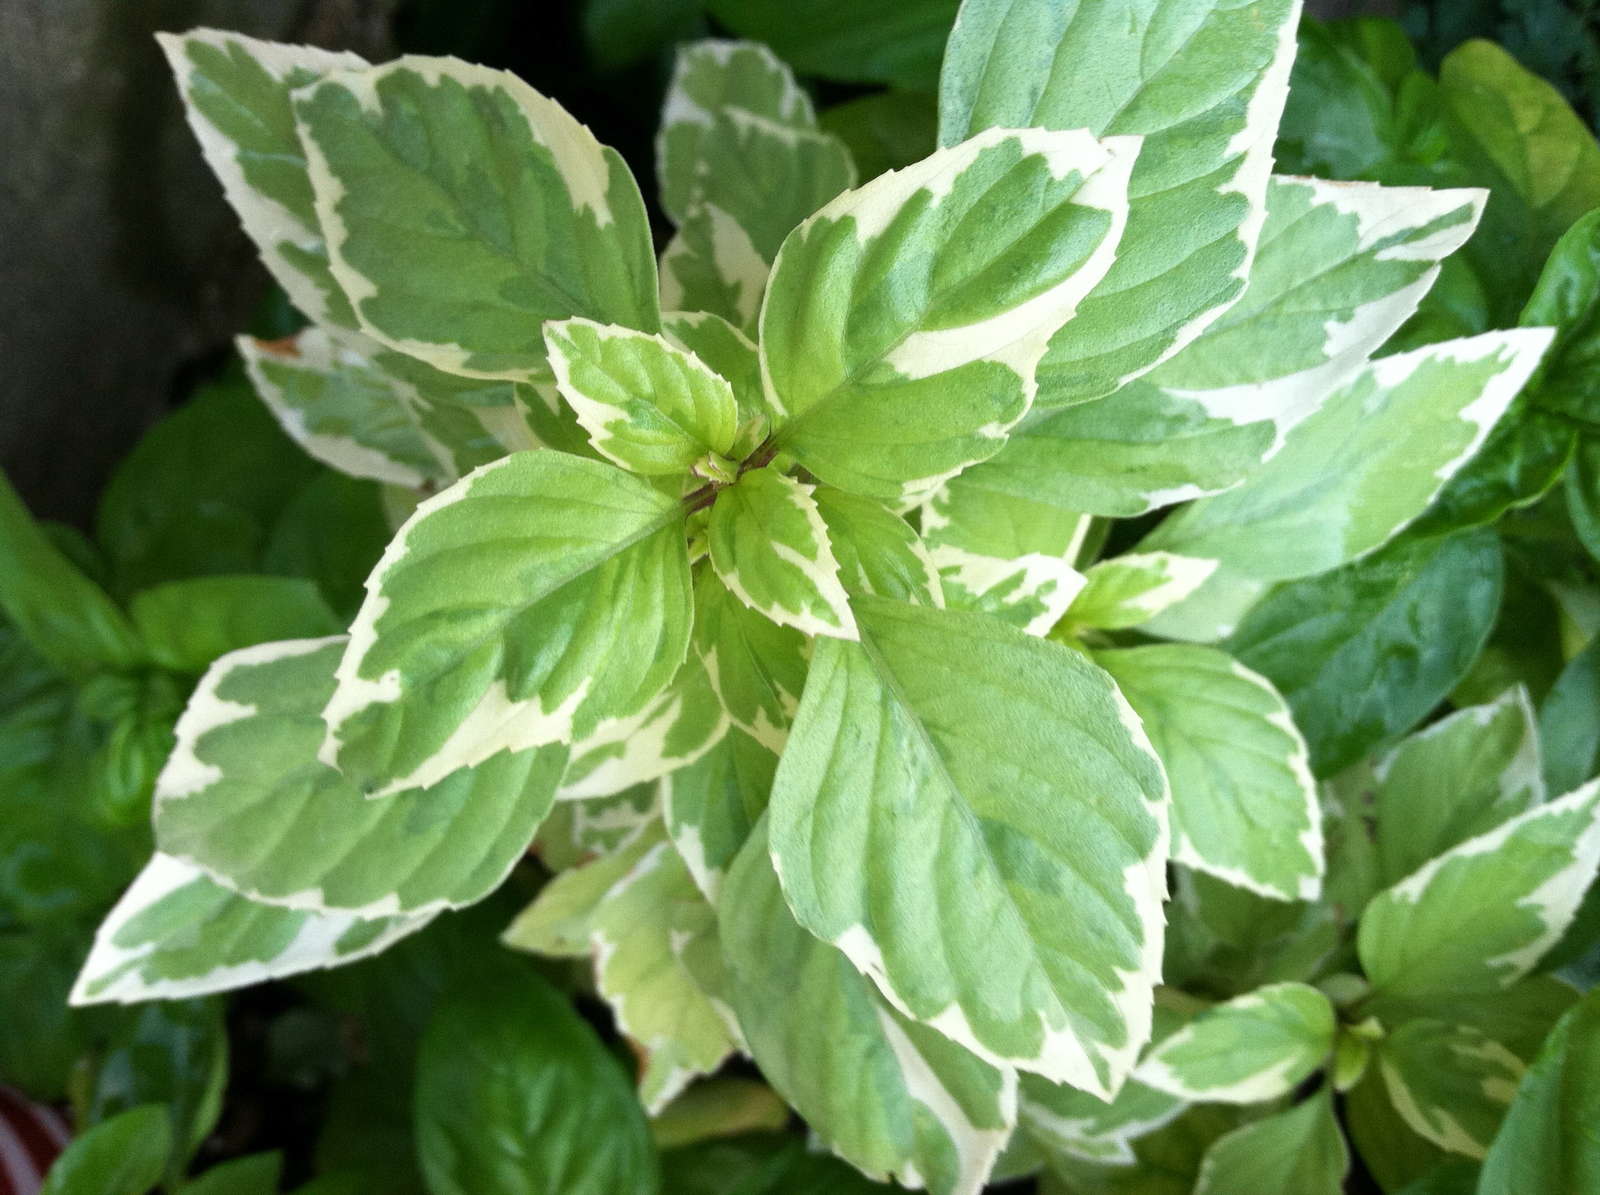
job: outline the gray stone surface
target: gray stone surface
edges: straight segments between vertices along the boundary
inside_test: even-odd
[[[37,513],[84,524],[108,469],[174,398],[188,368],[221,351],[263,291],[265,281],[186,128],[153,32],[209,25],[382,55],[395,0],[0,0],[0,371],[0,461]]]

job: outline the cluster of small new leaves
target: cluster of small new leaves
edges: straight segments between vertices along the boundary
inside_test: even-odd
[[[1395,845],[1368,888],[1328,864],[1318,783],[1425,716],[1441,695],[1354,734],[1303,736],[1270,668],[1293,587],[1401,549],[1443,569],[1470,544],[1402,538],[1468,466],[1547,354],[1555,332],[1537,323],[1378,353],[1410,319],[1485,212],[1483,190],[1274,176],[1273,153],[1296,51],[1297,1],[966,0],[946,48],[937,150],[866,181],[781,62],[749,42],[683,46],[657,141],[661,199],[677,230],[657,262],[639,189],[621,160],[555,103],[510,75],[445,59],[361,60],[206,31],[164,39],[197,136],[265,263],[312,325],[291,340],[239,345],[260,396],[309,453],[338,470],[398,487],[414,505],[372,573],[347,633],[257,645],[219,658],[191,697],[155,792],[156,855],[102,927],[75,997],[127,1001],[212,991],[362,957],[494,892],[530,846],[557,875],[504,935],[513,948],[595,959],[597,988],[640,1053],[639,1097],[655,1113],[741,1051],[827,1147],[868,1175],[947,1193],[975,1193],[995,1174],[1122,1165],[1175,1123],[1205,1152],[1196,1190],[1337,1190],[1348,1160],[1332,1092],[1371,1092],[1437,1149],[1480,1156],[1538,1037],[1438,1013],[1445,994],[1533,992],[1534,1021],[1557,1000],[1529,973],[1570,922],[1600,857],[1600,789],[1550,799],[1521,739],[1471,810],[1446,792],[1427,846]],[[1286,917],[1304,969],[1202,1012],[1157,983],[1212,973],[1238,908],[1249,933]],[[1445,738],[1528,716],[1514,701],[1467,712],[1401,747],[1375,774],[1445,784],[1425,758]],[[599,1151],[561,1190],[651,1190],[648,1150]],[[1129,551],[1100,559],[1109,521],[1172,508]],[[433,1048],[489,1058],[498,1046],[463,1013]],[[1326,1067],[1317,1095],[1247,1123],[1218,1108],[1282,1100]],[[468,1151],[435,1151],[435,1189],[472,1191]],[[562,1132],[605,1132],[616,1111],[599,1085]],[[1353,924],[1362,976],[1337,974],[1335,907]],[[1169,870],[1182,885],[1164,933]]]

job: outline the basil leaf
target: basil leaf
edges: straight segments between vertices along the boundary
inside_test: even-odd
[[[424,1034],[418,1059],[415,1110],[418,1151],[430,1191],[437,1195],[538,1195],[555,1190],[576,1195],[609,1195],[623,1191],[652,1195],[658,1188],[657,1168],[644,1117],[620,1067],[565,1000],[530,968],[508,964],[479,981],[463,985],[442,1002]]]

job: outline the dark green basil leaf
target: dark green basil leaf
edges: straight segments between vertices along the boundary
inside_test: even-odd
[[[657,1165],[644,1117],[628,1078],[591,1029],[531,966],[511,966],[511,959],[499,971],[454,991],[440,1007],[424,1035],[418,1060],[415,1114],[420,1160],[432,1195],[616,1195],[649,1195],[658,1189]]]
[[[1325,777],[1350,764],[1377,745],[1417,724],[1464,676],[1486,640],[1499,605],[1503,562],[1494,535],[1480,530],[1444,538],[1420,539],[1404,536],[1381,551],[1338,570],[1275,587],[1246,617],[1227,646],[1247,666],[1267,676],[1287,699],[1310,747],[1314,770]]]
[[[77,1137],[53,1165],[39,1195],[146,1195],[161,1177],[169,1151],[171,1132],[166,1109],[157,1103],[135,1107]]]
[[[270,530],[261,566],[268,573],[313,579],[332,608],[346,619],[353,616],[363,597],[363,583],[394,533],[384,512],[382,491],[379,484],[329,471],[317,476],[289,502]]]
[[[1566,664],[1539,709],[1540,740],[1546,786],[1551,794],[1561,794],[1574,789],[1600,771],[1600,651],[1600,639],[1596,639]]]
[[[173,1132],[169,1176],[180,1175],[189,1158],[217,1122],[228,1071],[228,1044],[220,999],[150,1002],[129,1010],[97,1059],[88,1100],[88,1120],[93,1123],[105,1122],[138,1105],[160,1102],[169,1112]]]
[[[888,91],[862,97],[828,108],[819,115],[819,126],[844,141],[856,163],[861,181],[865,182],[888,170],[901,168],[925,157],[937,147],[937,105],[932,97],[916,92]]]
[[[219,1164],[184,1184],[178,1190],[178,1195],[277,1195],[283,1164],[282,1153],[270,1152],[250,1155]]]
[[[662,1195],[866,1195],[892,1191],[891,1187],[873,1182],[839,1159],[807,1148],[803,1140],[790,1134],[754,1134],[723,1141],[714,1141],[669,1150],[662,1155]]]
[[[1595,1125],[1600,1122],[1600,993],[1591,993],[1567,1015],[1551,1034],[1539,1058],[1524,1077],[1485,1160],[1478,1192],[1482,1195],[1517,1195],[1533,1191],[1575,1192],[1600,1190],[1600,1139],[1595,1138]]]
[[[790,0],[707,0],[711,14],[741,36],[766,43],[800,73],[856,82],[881,82],[928,92],[935,91],[946,40],[958,7],[958,0],[815,0],[798,4]]]
[[[344,628],[313,581],[286,577],[246,575],[229,575],[192,578],[162,583],[136,593],[129,603],[130,614],[153,659],[163,667],[182,673],[199,674],[220,656],[234,650],[276,640],[323,637],[339,633]]]
[[[161,421],[143,438],[117,470],[102,495],[96,523],[96,539],[111,561],[115,591],[120,597],[159,582],[195,576],[255,572],[268,529],[289,500],[319,472],[319,467],[285,436],[252,391],[240,369],[197,391],[190,402]]]
[[[140,664],[144,653],[131,624],[109,597],[57,548],[51,536],[32,518],[8,480],[0,473],[0,608],[39,654],[61,670],[75,676],[88,676],[103,670],[126,671]]]

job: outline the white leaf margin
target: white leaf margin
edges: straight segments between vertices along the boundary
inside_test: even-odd
[[[325,969],[375,955],[406,936],[420,931],[434,919],[435,913],[368,919],[352,913],[321,913],[261,905],[283,916],[304,918],[297,934],[277,955],[267,959],[219,967],[198,976],[148,981],[138,978],[137,961],[159,952],[158,940],[131,949],[117,945],[113,939],[130,920],[172,893],[197,880],[212,882],[202,870],[159,851],[147,864],[98,928],[91,950],[68,1000],[74,1006],[108,1002],[129,1003],[155,999],[177,999],[239,988],[311,970]],[[373,920],[389,922],[388,927],[361,947],[340,954],[336,942],[353,928]],[[104,977],[120,970],[124,973],[104,989],[90,994],[90,988]],[[249,903],[246,898],[233,892],[232,899]]]

